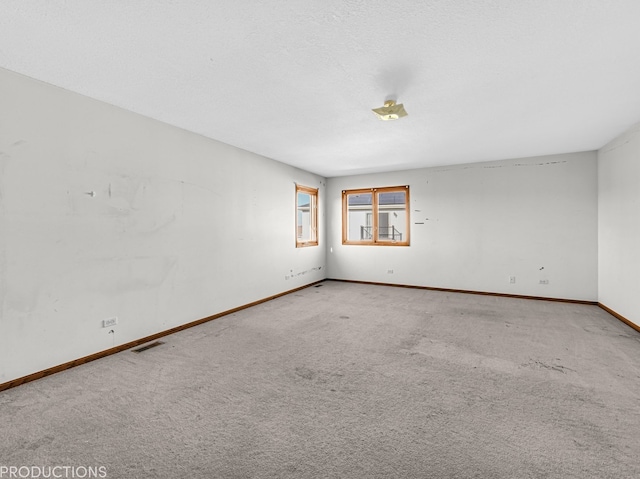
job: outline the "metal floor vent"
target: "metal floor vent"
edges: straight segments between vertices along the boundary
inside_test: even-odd
[[[132,350],[132,351],[136,353],[140,353],[147,350],[161,345],[165,343],[161,341],[156,341],[154,342]]]

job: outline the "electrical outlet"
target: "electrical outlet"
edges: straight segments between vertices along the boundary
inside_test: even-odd
[[[511,284],[515,284],[516,282],[516,277],[514,276],[509,276],[509,283]]]
[[[547,279],[541,279],[540,281],[539,279],[539,284],[543,284],[545,285],[549,284],[549,280]]]
[[[387,272],[387,274],[393,274],[394,272],[394,270],[392,269],[388,269]]]
[[[114,326],[118,324],[118,319],[117,317],[113,317],[108,319],[103,320],[103,328],[108,328]]]

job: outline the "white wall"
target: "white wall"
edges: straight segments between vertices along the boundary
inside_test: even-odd
[[[325,278],[325,231],[320,227],[320,247],[295,248],[295,183],[320,188],[319,221],[323,224],[324,178],[0,69],[0,383]],[[117,316],[119,321],[112,334],[102,327],[102,320]]]
[[[579,153],[395,172],[390,174],[377,174],[330,178],[327,184],[328,249],[328,277],[333,278],[583,300],[597,301],[597,164],[595,151]],[[341,191],[345,189],[406,185],[410,185],[411,211],[411,247],[341,245]],[[516,276],[516,284],[509,284],[509,276]],[[539,280],[549,280],[548,284],[539,284]]]
[[[640,125],[639,123],[598,151],[598,189],[599,225],[598,232],[599,286],[599,302],[603,304],[636,324],[640,326]]]

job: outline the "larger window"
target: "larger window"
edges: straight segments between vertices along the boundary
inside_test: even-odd
[[[353,190],[344,190],[342,196],[343,215],[342,234],[342,243],[358,245],[386,245],[409,246],[409,186],[399,186],[397,187],[373,188]]]
[[[318,244],[317,207],[318,193],[318,189],[311,188],[303,186],[296,185],[296,247],[313,246]]]

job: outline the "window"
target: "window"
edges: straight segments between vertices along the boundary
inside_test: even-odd
[[[296,247],[301,247],[318,245],[317,210],[318,189],[296,185]]]
[[[342,205],[343,209],[343,220],[342,243],[358,245],[384,245],[409,246],[409,186],[400,186],[398,187],[374,188],[343,191]]]

